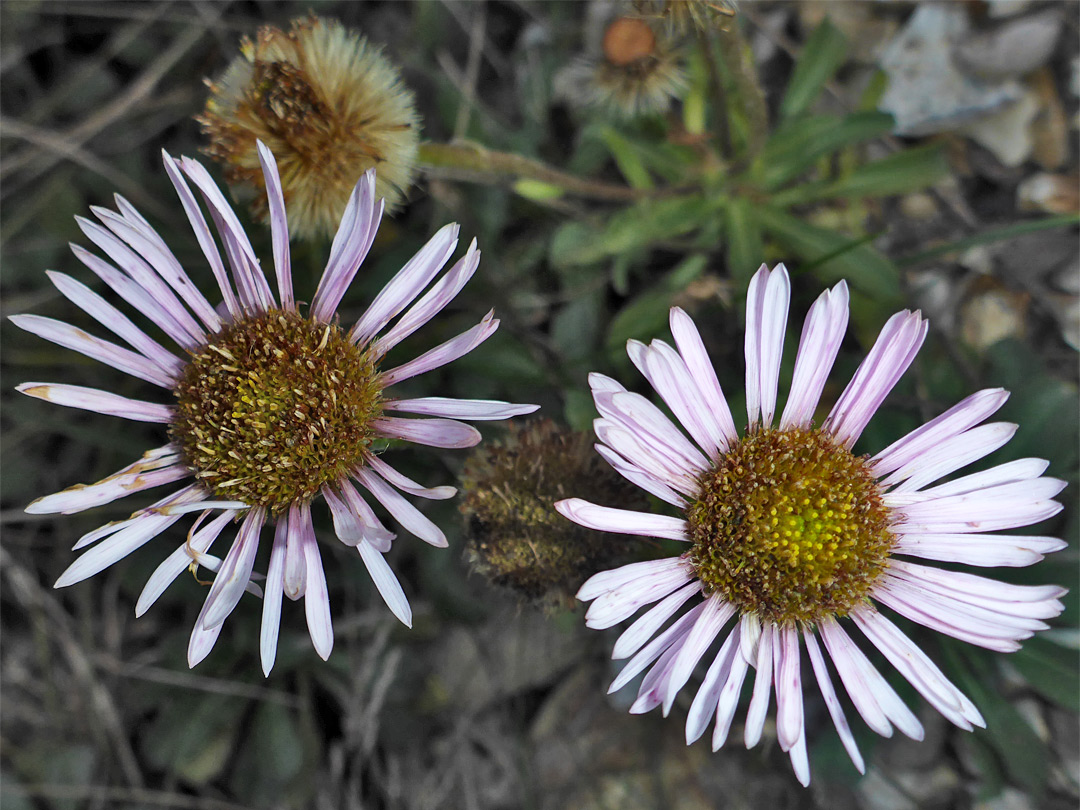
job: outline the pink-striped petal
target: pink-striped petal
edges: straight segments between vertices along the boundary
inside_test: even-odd
[[[306,618],[310,636],[317,653],[323,660],[327,660],[332,650],[334,638],[326,580],[317,541],[313,533],[309,534],[305,533],[301,538],[302,552],[305,560],[306,582],[304,601]]]
[[[371,422],[376,434],[389,438],[398,439],[433,447],[457,449],[473,447],[483,439],[477,428],[458,421],[446,419],[406,419],[394,417],[380,417]]]
[[[201,620],[207,608],[205,604],[194,626],[189,642],[187,657],[189,668],[193,668],[204,659],[211,651],[221,633],[222,625],[217,625],[209,629],[204,628],[201,624]]]
[[[338,488],[346,503],[362,523],[365,540],[377,550],[383,553],[388,552],[396,535],[385,528],[385,527],[365,500],[348,479],[343,479],[338,482]]]
[[[714,752],[720,749],[726,742],[738,703],[748,668],[747,655],[743,647],[743,626],[746,622],[741,622],[731,634],[738,639],[734,644],[731,663],[717,702],[715,727],[711,740],[711,747]]]
[[[46,274],[63,295],[145,357],[154,362],[170,377],[175,377],[182,369],[184,365],[179,358],[148,336],[117,309],[80,282],[67,275],[47,270]]]
[[[354,327],[349,338],[360,345],[364,345],[372,339],[399,313],[419,296],[443,266],[456,248],[460,226],[454,223],[443,227],[412,257],[383,289]]]
[[[729,445],[738,440],[738,433],[729,407],[699,333],[691,318],[681,308],[673,307],[669,314],[670,327],[676,346],[707,405],[707,410],[711,417],[717,424]]]
[[[205,553],[220,534],[223,529],[235,516],[235,512],[223,512],[201,530],[190,532],[188,541],[173,552],[158,566],[146,583],[137,601],[135,612],[136,617],[141,617],[150,608],[173,581],[192,564],[191,549],[197,553]]]
[[[141,459],[91,485],[77,485],[56,493],[36,499],[24,509],[28,514],[71,514],[112,502],[131,494],[189,477],[191,473],[180,461],[169,445],[147,452]]]
[[[663,559],[628,564],[618,568],[600,572],[587,579],[577,593],[576,598],[582,601],[590,601],[603,594],[635,580],[656,576],[663,576],[669,571],[675,569],[691,570],[688,562],[681,557],[671,557]]]
[[[200,343],[188,333],[166,307],[155,299],[148,291],[127,275],[75,243],[69,243],[70,248],[75,256],[121,298],[160,328],[178,345],[190,351],[196,350]]]
[[[370,455],[365,458],[365,463],[380,476],[394,487],[415,496],[433,500],[443,500],[453,497],[457,491],[455,487],[445,486],[426,488],[391,467],[378,456]]]
[[[653,442],[645,442],[640,432],[636,432],[611,419],[600,418],[593,421],[594,432],[602,442],[639,469],[648,470],[650,475],[658,479],[666,486],[685,496],[694,497],[698,491],[697,478],[700,473],[674,454],[666,454],[655,447]]]
[[[56,581],[54,588],[66,587],[86,579],[100,572],[128,555],[158,535],[178,520],[178,516],[165,515],[158,513],[146,513],[132,519],[106,539],[91,548],[74,561]],[[165,503],[179,503],[196,501],[204,497],[203,493],[192,485],[165,499]]]
[[[264,676],[268,677],[275,663],[280,627],[280,620],[282,601],[284,590],[284,575],[288,527],[288,519],[283,517],[276,523],[267,576],[260,629],[260,659]]]
[[[1052,500],[1067,484],[1063,481],[1052,478],[1040,478],[1035,480],[1014,482],[990,487],[973,492],[948,496],[902,506],[893,507],[893,511],[904,518],[908,523],[921,524],[933,524],[987,522],[1010,521],[1011,527],[1027,525],[1036,521],[1028,517],[1037,514],[1042,514],[1049,504],[1056,504]]]
[[[780,429],[810,427],[816,409],[846,331],[849,314],[849,295],[846,282],[842,281],[833,288],[822,293],[812,306],[805,319],[789,394],[779,425]]]
[[[893,725],[911,739],[922,740],[924,736],[924,729],[915,716],[857,646],[843,630],[835,619],[827,618],[818,623],[819,631],[849,696],[856,709],[870,728],[884,737],[892,737]]]
[[[744,743],[748,749],[753,747],[760,741],[770,701],[773,679],[773,658],[777,644],[777,628],[772,624],[763,626],[759,640],[755,664],[756,672],[751,700],[748,710],[744,732]]]
[[[578,498],[572,498],[559,501],[554,504],[556,510],[569,519],[587,528],[624,534],[647,536],[686,541],[686,520],[668,516],[600,506]]]
[[[259,536],[266,517],[264,508],[258,507],[250,510],[244,519],[237,536],[225,559],[220,571],[215,578],[205,605],[205,614],[200,621],[207,630],[221,624],[232,611],[245,591],[250,580],[259,541]]]
[[[162,157],[166,172],[181,202],[188,220],[204,255],[210,266],[228,311],[234,320],[241,315],[240,305],[225,269],[214,238],[194,196],[190,190],[177,163],[166,151],[162,149]]]
[[[831,681],[826,664],[812,630],[804,627],[803,636],[814,673],[827,709],[844,747],[860,775],[865,773],[865,764]]]
[[[915,358],[926,336],[928,324],[919,313],[905,310],[892,316],[882,329],[874,345],[832,410],[822,427],[842,446],[849,448],[854,444],[875,412]]]
[[[243,227],[225,197],[202,165],[188,157],[180,157],[180,168],[197,187],[209,209],[225,248],[241,298],[241,302],[255,311],[266,311],[274,306],[273,296]]]
[[[285,205],[277,163],[272,153],[261,140],[257,139],[256,144],[265,184],[272,238],[275,272],[281,308],[285,310],[295,310],[292,280],[289,236]]]
[[[132,399],[97,389],[74,385],[32,382],[26,382],[15,387],[19,392],[58,405],[92,411],[100,414],[118,416],[133,421],[157,423],[167,423],[172,420],[174,412],[173,406]]]
[[[973,428],[941,442],[918,458],[901,467],[881,482],[884,487],[894,486],[894,493],[904,493],[913,492],[995,451],[1011,440],[1019,426],[1012,423],[990,423]]]
[[[380,552],[369,543],[363,540],[358,546],[359,552],[380,595],[393,614],[407,627],[412,628],[412,613],[411,608],[398,580]]]
[[[305,559],[303,549],[305,537],[314,537],[314,531],[311,519],[310,505],[303,502],[298,503],[294,502],[290,507],[287,520],[286,551],[283,580],[283,589],[286,596],[294,601],[302,597],[305,592],[307,579]]]
[[[675,568],[663,574],[627,583],[596,598],[586,613],[586,625],[593,629],[605,629],[618,623],[632,615],[640,608],[664,598],[685,585],[693,575],[686,568]]]
[[[87,237],[96,245],[103,250],[110,259],[167,310],[171,317],[184,330],[191,345],[198,346],[206,342],[206,332],[171,289],[161,278],[138,254],[106,228],[83,217],[75,216],[76,223]]]
[[[655,341],[648,347],[635,341],[629,341],[626,349],[631,359],[668,406],[678,421],[710,458],[715,458],[727,448],[727,439],[717,422],[711,418],[706,402],[680,356],[669,346],[661,341]]]
[[[364,526],[356,514],[334,490],[332,486],[324,484],[321,490],[325,500],[331,512],[335,535],[345,544],[349,546],[357,546],[364,538]]]
[[[76,327],[50,318],[33,315],[13,315],[8,319],[20,328],[49,341],[70,349],[138,378],[165,388],[172,388],[174,381],[173,375],[165,371],[154,361],[111,342],[95,337]]]
[[[690,631],[704,609],[706,603],[702,602],[692,608],[637,653],[634,657],[629,660],[608,688],[608,694],[618,691],[670,648],[683,640]]]
[[[1036,458],[1025,458],[999,465],[986,470],[964,476],[922,491],[921,495],[930,498],[939,498],[951,495],[963,495],[994,486],[1039,478],[1045,472],[1049,465],[1048,461]]]
[[[972,534],[914,534],[898,535],[895,540],[893,553],[946,562],[953,562],[983,567],[1021,567],[1033,564],[1043,559],[1043,555],[1067,548],[1068,543],[1058,538],[1042,536]]]
[[[711,664],[694,699],[688,712],[685,733],[687,745],[691,744],[701,736],[715,714],[720,695],[730,675],[733,662],[738,655],[739,632],[737,627],[729,634]]]
[[[774,658],[774,672],[777,706],[776,724],[778,740],[782,750],[790,751],[804,735],[802,685],[799,660],[800,650],[798,631],[791,625],[777,629],[777,654]]]
[[[406,400],[390,400],[383,404],[384,410],[396,411],[415,414],[481,421],[486,420],[501,420],[534,412],[539,409],[540,405],[516,404],[494,400],[458,399],[439,397],[426,397]]]
[[[890,572],[947,596],[974,605],[982,605],[998,611],[1005,610],[1012,613],[1025,612],[1018,614],[1048,618],[1058,615],[1063,607],[1057,600],[1068,591],[1059,585],[1017,585],[965,572],[947,571],[939,568],[896,560],[889,560]],[[1036,612],[1027,612],[1033,605]]]
[[[386,387],[450,363],[470,352],[490,337],[497,330],[500,320],[493,318],[493,309],[485,315],[481,322],[469,330],[402,365],[384,372],[380,376],[382,384]]]
[[[384,208],[384,201],[375,202],[375,179],[373,170],[369,170],[359,179],[352,192],[333,242],[330,258],[325,269],[312,302],[311,315],[316,320],[329,322],[367,254],[374,239]]]
[[[639,650],[686,602],[690,598],[701,590],[701,582],[695,579],[667,596],[654,607],[644,613],[628,628],[619,637],[612,649],[611,658],[617,660],[628,658]]]
[[[944,634],[978,646],[1004,653],[1013,652],[1020,648],[1017,639],[1025,639],[1034,634],[1034,630],[1025,631],[984,621],[956,603],[951,603],[922,593],[899,579],[885,579],[876,585],[873,595],[874,599],[912,621]],[[1038,629],[1045,629],[1046,625],[1040,622]]]
[[[803,733],[788,752],[792,767],[798,781],[805,788],[809,786],[811,779],[805,735]]]
[[[140,256],[177,294],[212,333],[221,329],[221,320],[211,304],[192,282],[179,262],[156,231],[101,207],[91,206],[91,210],[105,226]]]
[[[975,706],[945,677],[934,663],[891,622],[879,613],[864,608],[852,611],[851,617],[867,637],[885,656],[893,665],[939,712],[956,725],[970,731],[973,726],[985,727],[985,722]]]
[[[754,426],[761,422],[766,428],[771,425],[775,412],[780,365],[790,297],[790,282],[785,266],[779,263],[771,273],[765,264],[761,266],[750,282],[747,295],[745,346],[747,411],[749,425]]]
[[[448,546],[448,542],[442,530],[425,516],[380,477],[370,470],[363,468],[355,470],[356,478],[406,530],[435,547],[443,548]]]
[[[595,443],[594,448],[614,470],[632,483],[668,503],[678,507],[685,507],[687,503],[686,499],[664,482],[620,456],[617,452],[603,444]]]
[[[663,695],[663,715],[667,716],[678,693],[687,682],[695,668],[724,626],[735,612],[735,607],[715,594],[705,599],[705,608],[686,639],[673,663],[671,672],[668,678],[666,691]]]
[[[647,712],[660,705],[667,690],[677,657],[686,641],[685,637],[676,641],[665,651],[643,679],[636,699],[629,709],[630,714],[639,714]]]
[[[610,394],[610,408],[604,407],[609,413],[601,413],[616,419],[659,452],[676,458],[686,470],[695,477],[711,467],[709,460],[675,427],[662,411],[641,395],[627,392]],[[596,399],[598,408],[607,398],[599,395]]]
[[[879,477],[883,477],[917,460],[942,442],[957,436],[983,421],[998,410],[1008,399],[1010,393],[1000,388],[982,390],[969,396],[942,414],[909,433],[884,449],[871,460],[874,473]]]
[[[480,255],[475,238],[470,244],[465,256],[458,260],[447,273],[443,275],[419,301],[415,304],[381,337],[374,342],[374,351],[378,356],[382,356],[401,341],[426,323],[452,301],[475,272],[478,266]]]

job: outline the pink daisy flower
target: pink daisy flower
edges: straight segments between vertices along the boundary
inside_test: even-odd
[[[1008,399],[1004,389],[981,390],[872,457],[854,455],[850,448],[920,349],[928,325],[918,312],[903,311],[889,319],[868,355],[820,428],[812,420],[848,322],[848,292],[844,281],[820,296],[806,317],[788,399],[776,425],[778,379],[790,296],[789,276],[782,264],[771,272],[763,265],[749,284],[745,344],[748,429],[740,436],[698,332],[682,309],[672,308],[670,322],[675,344],[628,342],[628,354],[689,434],[690,441],[657,406],[604,375],[591,374],[598,452],[627,479],[684,512],[681,518],[602,507],[574,497],[555,504],[563,516],[592,529],[683,541],[687,549],[679,556],[633,564],[594,575],[581,587],[577,598],[592,602],[585,619],[592,629],[610,628],[654,602],[615,642],[613,659],[631,658],[610,686],[615,692],[647,669],[631,713],[662,707],[664,715],[732,618],[735,624],[720,644],[687,713],[686,743],[697,741],[714,718],[713,751],[726,743],[747,671],[755,671],[744,736],[748,748],[760,741],[774,687],[777,737],[803,786],[810,780],[803,714],[803,647],[830,716],[855,766],[863,773],[863,762],[839,700],[827,659],[858,713],[875,732],[890,737],[894,726],[911,738],[922,739],[923,727],[852,639],[852,625],[944,716],[965,730],[985,723],[975,706],[907,636],[877,608],[878,603],[926,627],[992,650],[1010,652],[1061,612],[1063,587],[1014,585],[901,559],[909,557],[986,567],[1030,565],[1066,545],[1059,538],[994,534],[1049,518],[1062,508],[1052,499],[1066,484],[1042,475],[1048,462],[1026,458],[934,485],[937,481],[1005,445],[1017,428],[1011,423],[981,424]]]
[[[224,305],[214,308],[193,283],[158,233],[124,198],[116,196],[119,213],[93,207],[100,224],[76,218],[83,232],[113,263],[73,245],[74,255],[120,297],[156,325],[181,348],[179,353],[166,349],[95,292],[65,273],[48,273],[62,294],[129,345],[130,349],[44,316],[18,315],[10,319],[19,327],[153,384],[172,394],[170,404],[135,400],[97,389],[53,383],[23,383],[17,390],[54,403],[166,426],[169,441],[108,478],[37,499],[26,512],[73,514],[147,489],[184,482],[183,486],[122,521],[110,523],[80,538],[73,548],[89,548],[58,578],[55,587],[69,586],[102,571],[163,532],[187,513],[200,513],[188,537],[152,574],[135,606],[141,616],[185,569],[201,566],[217,573],[189,641],[188,662],[193,667],[210,651],[245,590],[262,596],[261,660],[267,675],[274,664],[283,595],[304,601],[308,628],[316,651],[325,660],[332,650],[333,634],[325,576],[311,517],[311,503],[321,494],[328,505],[339,540],[357,550],[385,602],[396,617],[411,627],[411,606],[384,557],[394,537],[368,504],[371,495],[406,531],[437,547],[448,545],[444,533],[401,494],[440,500],[455,495],[453,486],[424,487],[395,470],[376,451],[375,441],[388,438],[441,448],[466,448],[481,441],[478,430],[458,420],[497,420],[532,412],[538,407],[488,400],[394,397],[391,386],[461,358],[493,334],[500,323],[490,312],[474,328],[399,366],[383,368],[386,352],[442,311],[473,275],[481,258],[475,244],[418,299],[457,248],[458,225],[444,226],[392,279],[353,326],[338,325],[335,311],[372,245],[385,204],[375,200],[375,172],[369,171],[356,183],[331,248],[329,261],[305,315],[294,297],[284,199],[274,156],[259,142],[259,153],[268,193],[277,293],[275,297],[236,215],[203,166],[188,158],[164,157],[165,168],[219,286]],[[253,569],[264,525],[275,524],[268,569],[261,589]],[[231,521],[240,521],[237,536],[222,559],[209,549]],[[210,214],[226,256],[227,267],[188,180],[194,185]]]

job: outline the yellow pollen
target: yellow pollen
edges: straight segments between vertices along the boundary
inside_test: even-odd
[[[883,570],[893,542],[889,527],[890,517],[866,458],[853,455],[819,430],[759,430],[746,435],[698,479],[699,493],[686,512],[692,549],[687,553],[707,594],[716,592],[743,611],[775,624],[813,623],[827,616],[845,615],[862,601]]]
[[[311,500],[323,484],[341,478],[362,459],[374,436],[372,422],[381,414],[379,384],[373,358],[352,344],[339,327],[312,321],[292,312],[273,311],[237,320],[213,338],[216,342],[193,355],[176,385],[177,407],[168,431],[201,483],[217,498],[240,501],[281,514],[293,502]]]

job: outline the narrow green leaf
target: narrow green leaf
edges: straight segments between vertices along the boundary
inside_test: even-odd
[[[556,185],[532,179],[520,179],[513,184],[513,190],[520,196],[536,201],[547,201],[560,198],[564,193],[564,189]]]
[[[552,240],[551,251],[552,263],[557,267],[570,267],[594,264],[614,256],[620,256],[646,249],[656,242],[676,237],[698,228],[710,217],[714,216],[717,205],[697,195],[689,195],[639,203],[614,215],[598,229],[578,222],[566,223],[557,230]]]
[[[814,275],[825,284],[832,284],[844,277],[855,289],[876,299],[883,304],[900,301],[899,276],[895,267],[888,258],[860,238],[854,240],[848,236],[807,223],[799,218],[771,206],[758,206],[755,211],[761,226],[781,244],[806,262],[820,262],[813,269]]]
[[[754,215],[754,206],[745,197],[732,200],[726,211],[726,252],[728,272],[741,290],[748,287],[750,278],[764,260],[764,250],[760,223]]]
[[[608,148],[620,171],[631,186],[637,189],[652,189],[654,184],[637,146],[612,127],[604,127],[600,132],[600,137]]]
[[[1038,797],[1045,793],[1049,758],[1046,746],[1019,712],[997,691],[987,686],[982,672],[986,667],[979,664],[986,659],[982,653],[942,638],[940,643],[945,655],[948,675],[955,679],[957,686],[974,702],[986,721],[986,730],[976,732],[988,742],[999,758],[1010,781]]]
[[[692,254],[674,268],[659,282],[639,294],[616,314],[609,325],[606,343],[608,350],[620,358],[626,341],[632,338],[646,340],[662,332],[667,322],[672,298],[702,274],[709,260],[704,254]]]
[[[780,106],[781,117],[785,119],[793,118],[806,110],[818,96],[826,82],[830,80],[847,58],[847,42],[842,32],[826,17],[810,37],[796,66]]]
[[[1076,652],[1037,637],[1025,642],[1023,647],[1009,658],[1009,662],[1021,673],[1032,687],[1049,700],[1072,712],[1080,712],[1080,677]]]
[[[821,157],[845,146],[866,141],[889,133],[895,124],[892,116],[881,112],[856,112],[841,119],[831,116],[807,116],[781,124],[767,142],[752,171],[752,176],[765,190],[774,190],[805,172]]]
[[[821,184],[808,184],[775,196],[772,201],[777,206],[797,205],[819,200],[841,198],[881,197],[906,193],[921,190],[941,180],[949,170],[943,153],[936,144],[925,147],[906,149],[876,161],[861,165],[835,181]]]
[[[1080,214],[1072,213],[1023,222],[1012,225],[987,230],[969,237],[898,258],[897,264],[904,268],[919,264],[945,254],[964,251],[972,247],[989,244],[1014,238],[1024,234],[1080,224]]]

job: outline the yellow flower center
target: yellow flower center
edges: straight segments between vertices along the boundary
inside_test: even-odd
[[[311,500],[323,484],[342,478],[362,459],[374,436],[372,423],[380,414],[380,386],[373,358],[350,342],[339,326],[312,321],[292,312],[274,310],[237,321],[212,337],[213,341],[190,359],[174,390],[177,400],[175,417],[169,427],[170,436],[204,487],[220,498],[268,508],[273,514],[283,512],[292,502]]]
[[[866,457],[854,456],[821,431],[800,429],[768,430],[750,432],[699,478],[699,493],[686,512],[692,547],[688,555],[707,594],[717,593],[745,612],[775,624],[812,623],[831,615],[843,616],[863,601],[883,570],[893,542],[889,527],[889,513],[882,501],[882,491],[871,472]]]

